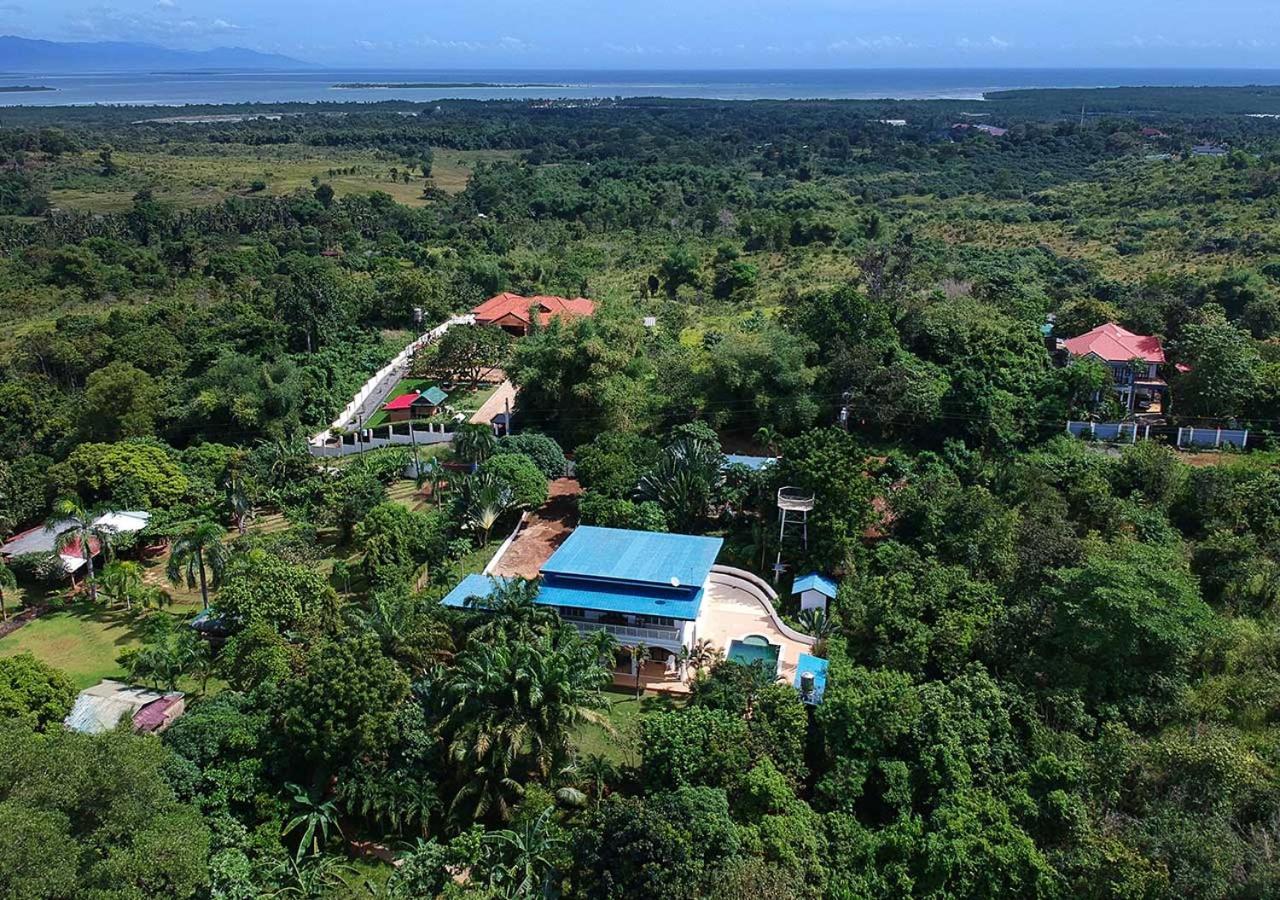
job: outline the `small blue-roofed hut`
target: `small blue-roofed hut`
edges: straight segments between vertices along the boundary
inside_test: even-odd
[[[802,611],[813,609],[826,610],[828,601],[834,599],[837,595],[837,585],[833,580],[817,573],[812,573],[796,578],[792,588],[792,596],[800,596],[800,606]]]

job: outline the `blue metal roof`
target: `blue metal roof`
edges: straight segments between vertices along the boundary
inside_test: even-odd
[[[792,590],[793,595],[809,590],[816,590],[828,598],[835,599],[838,592],[836,582],[818,573],[810,573],[794,580]]]
[[[479,574],[469,574],[460,583],[441,600],[442,605],[457,608],[468,608],[467,600],[472,597],[487,598],[495,587],[495,583],[501,584],[502,580]]]
[[[637,531],[580,525],[542,567],[543,575],[559,575],[583,579],[663,586],[669,590],[674,587],[700,589],[708,576],[723,542],[720,538]]]
[[[812,655],[802,653],[798,655],[797,669],[794,684],[796,689],[802,691],[802,700],[807,703],[816,704],[821,702],[825,691],[829,661]],[[803,696],[802,680],[805,673],[813,673],[815,686],[812,697]]]
[[[538,603],[558,607],[573,607],[603,612],[664,617],[684,621],[694,621],[697,617],[705,591],[700,587],[694,591],[677,591],[648,588],[641,585],[610,584],[579,579],[565,580],[552,576],[544,580],[537,599]]]
[[[635,585],[615,584],[578,579],[560,579],[553,576],[543,582],[536,600],[539,604],[557,607],[574,607],[604,612],[654,616],[690,621],[697,619],[704,592],[702,588],[679,591]],[[494,588],[494,583],[504,580],[471,573],[441,600],[442,605],[454,608],[469,608],[468,599],[472,597],[487,598]]]
[[[743,465],[750,469],[758,471],[775,463],[776,459],[772,457],[729,454],[724,454],[725,466],[732,465]]]

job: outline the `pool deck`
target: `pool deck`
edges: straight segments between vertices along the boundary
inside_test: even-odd
[[[780,648],[778,677],[790,684],[796,676],[800,654],[811,652],[811,645],[794,639],[778,627],[758,592],[732,578],[720,578],[713,574],[704,602],[704,608],[698,622],[697,639],[708,639],[716,646],[728,651],[732,643],[752,635],[761,635]]]

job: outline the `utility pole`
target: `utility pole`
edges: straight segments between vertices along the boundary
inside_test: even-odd
[[[510,398],[508,396],[504,401],[505,412],[506,416],[506,435],[510,436],[514,434],[512,423],[510,402]]]

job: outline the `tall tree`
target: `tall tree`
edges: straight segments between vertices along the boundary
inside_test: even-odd
[[[207,521],[195,521],[187,524],[172,545],[166,575],[173,584],[181,584],[184,579],[189,589],[199,586],[204,608],[209,608],[209,586],[216,589],[220,585],[229,553],[227,546],[224,542],[225,530],[218,523]]]
[[[97,586],[94,562],[95,543],[104,554],[109,548],[109,543],[116,533],[114,529],[98,522],[107,511],[101,509],[89,510],[75,495],[56,501],[45,527],[57,532],[55,539],[55,549],[59,552],[74,548],[80,553],[85,565],[86,581],[91,601],[97,602]]]

